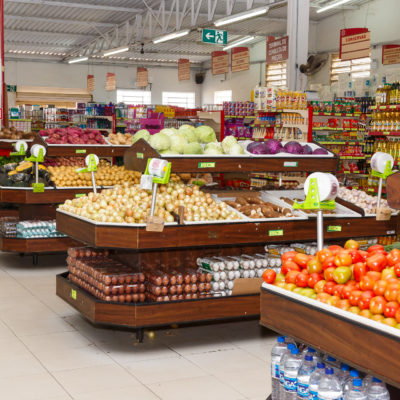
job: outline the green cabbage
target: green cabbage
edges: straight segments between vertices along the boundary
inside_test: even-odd
[[[162,129],[159,133],[161,133],[166,135],[170,137],[171,136],[178,132],[177,131],[175,128],[166,128]]]
[[[181,131],[189,129],[189,130],[194,131],[195,129],[195,127],[191,125],[188,124],[184,124],[180,126],[178,130]]]
[[[195,132],[198,139],[201,143],[208,143],[217,141],[216,136],[214,131],[211,127],[203,125],[196,128],[195,127]]]
[[[182,133],[177,133],[175,134],[170,136],[171,145],[170,150],[177,153],[183,153],[184,147],[188,142],[185,137]]]
[[[230,154],[230,149],[233,145],[238,144],[236,138],[233,136],[228,136],[224,138],[222,142],[222,148],[225,154]]]
[[[212,142],[207,144],[204,150],[204,154],[214,155],[223,154],[222,148],[220,143],[216,142]]]
[[[171,150],[163,150],[165,151],[160,151],[160,154],[163,155],[176,155],[177,153]]]
[[[244,154],[244,150],[242,146],[236,143],[236,144],[231,145],[230,149],[228,154],[231,155],[239,155]]]
[[[187,125],[182,125],[179,129],[179,133],[182,133],[188,142],[197,142],[198,140],[198,139],[195,133],[195,129],[193,126]]]
[[[185,145],[184,146],[183,153],[186,154],[203,154],[203,150],[200,144],[196,142],[192,142]]]
[[[169,137],[164,133],[160,132],[150,136],[149,143],[156,151],[161,151],[169,149],[171,145],[171,141]]]
[[[132,140],[132,144],[136,143],[139,139],[143,139],[148,142],[151,136],[148,130],[144,129],[138,131],[133,135]]]

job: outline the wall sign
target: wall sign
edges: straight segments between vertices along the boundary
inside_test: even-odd
[[[288,46],[289,38],[290,37],[286,36],[278,39],[267,40],[267,53],[266,60],[268,64],[281,62],[287,60],[289,56],[289,48]]]
[[[95,85],[95,80],[94,75],[87,75],[87,90],[90,94],[91,93],[94,91]]]
[[[228,73],[229,69],[229,57],[227,52],[225,51],[216,51],[212,52],[212,74],[215,75],[221,74]]]
[[[190,63],[189,59],[179,59],[178,64],[178,80],[181,81],[186,80],[190,80]]]
[[[148,85],[148,72],[147,68],[139,67],[137,69],[137,87],[147,87]]]
[[[351,28],[349,29],[342,29],[340,32],[340,52],[339,57],[342,61],[355,59],[369,57],[370,55],[370,31],[366,28]]]
[[[111,91],[116,89],[116,78],[114,73],[107,73],[106,78],[106,89],[107,91]]]
[[[232,48],[231,53],[231,71],[233,72],[237,72],[247,70],[249,70],[250,66],[250,52],[248,48],[246,47],[235,47],[237,48]]]
[[[394,45],[383,45],[382,48],[382,64],[384,65],[388,65],[400,63],[400,45],[396,45],[392,44]]]

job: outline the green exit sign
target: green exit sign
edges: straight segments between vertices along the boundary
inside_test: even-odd
[[[227,44],[227,31],[212,29],[203,29],[202,34],[202,41],[205,43],[217,44],[221,44],[223,45]]]

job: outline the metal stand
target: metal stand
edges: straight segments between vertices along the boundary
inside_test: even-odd
[[[381,208],[380,207],[382,193],[383,179],[384,178],[379,178],[378,194],[377,203],[377,209]]]
[[[96,195],[97,193],[97,191],[95,178],[94,171],[91,171],[92,184],[93,188],[93,191]]]
[[[38,265],[38,255],[39,254],[35,253],[33,254],[32,255],[32,262],[34,266]]]
[[[143,343],[144,337],[144,328],[140,328],[136,330],[136,339],[137,339],[139,343]]]
[[[318,251],[322,250],[324,245],[324,240],[323,221],[323,212],[322,210],[318,210],[317,213],[317,247]]]
[[[154,216],[155,208],[156,204],[156,200],[157,194],[158,183],[154,182],[153,184],[152,197],[151,205],[150,216]]]
[[[282,185],[282,173],[279,173],[279,187],[283,186]]]

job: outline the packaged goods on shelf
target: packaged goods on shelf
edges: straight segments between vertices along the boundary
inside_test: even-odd
[[[17,235],[17,228],[18,218],[14,217],[2,217],[0,221],[0,233],[2,237],[16,237]]]
[[[369,107],[375,104],[374,98],[369,97],[353,98],[337,98],[333,101],[311,101],[310,104],[312,107],[314,113],[339,113],[343,114],[366,113]]]
[[[223,102],[223,109],[225,116],[253,116],[254,114],[255,105],[254,102],[228,101],[230,102],[227,101]]]
[[[19,238],[24,238],[28,239],[35,238],[48,238],[61,237],[65,237],[67,236],[61,233],[56,230],[56,220],[44,221],[29,220],[27,221],[19,221],[16,226],[16,236]]]
[[[257,86],[254,91],[255,102],[255,106],[256,110],[263,110],[274,111],[284,109],[296,109],[298,110],[307,108],[306,94],[302,92],[298,92],[290,91],[286,89],[281,89],[274,87],[261,87]]]

